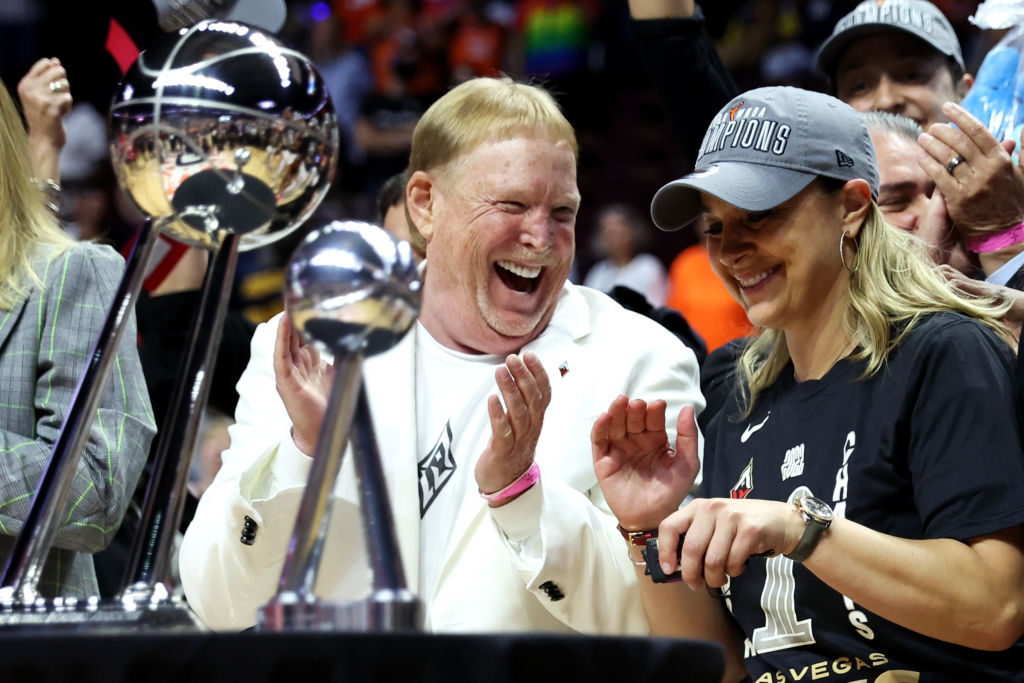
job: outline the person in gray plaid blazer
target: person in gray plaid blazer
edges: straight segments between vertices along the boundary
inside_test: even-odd
[[[0,204],[6,211],[0,231],[0,562],[6,562],[61,427],[71,399],[113,301],[124,267],[123,258],[108,246],[75,242],[62,231],[55,213],[48,209],[44,189],[56,182],[34,178],[27,135],[9,92],[0,82],[0,166],[4,175],[0,184]],[[135,344],[135,317],[130,318],[72,484],[67,513],[62,517],[37,590],[43,595],[86,597],[97,594],[96,578],[91,554],[103,548],[115,533],[146,460],[155,429],[150,402]],[[68,94],[67,79],[62,77],[46,84],[57,97]]]

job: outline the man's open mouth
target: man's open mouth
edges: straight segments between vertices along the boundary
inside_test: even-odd
[[[515,291],[523,293],[531,293],[535,291],[541,279],[542,267],[538,266],[522,266],[509,261],[499,261],[494,264],[495,271],[504,284]]]

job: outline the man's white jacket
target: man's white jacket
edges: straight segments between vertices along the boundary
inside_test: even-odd
[[[552,395],[535,455],[541,471],[540,482],[513,502],[493,509],[472,490],[462,500],[435,590],[423,599],[426,629],[449,632],[532,631],[644,634],[648,631],[626,547],[595,479],[590,442],[592,423],[617,395],[668,401],[669,442],[674,444],[675,417],[686,404],[703,409],[695,357],[674,335],[652,320],[626,310],[600,292],[566,283],[549,326],[525,348],[538,354],[552,383]],[[239,629],[255,624],[257,610],[275,594],[311,460],[296,449],[290,436],[290,421],[275,388],[272,358],[279,317],[259,326],[252,340],[252,359],[238,384],[240,399],[221,470],[202,497],[181,548],[179,565],[184,592],[191,606],[212,629]],[[364,361],[364,377],[408,585],[416,591],[418,571],[420,521],[414,397],[414,334],[409,334],[393,349]],[[371,580],[365,553],[353,460],[346,454],[335,492],[331,524],[317,583],[317,594],[328,600],[351,601],[368,596]],[[257,524],[248,544],[241,541],[247,515]],[[487,444],[489,428],[481,428],[474,460]],[[486,401],[480,401],[481,424],[486,426]]]

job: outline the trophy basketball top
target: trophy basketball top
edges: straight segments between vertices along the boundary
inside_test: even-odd
[[[420,306],[421,284],[411,247],[377,226],[357,221],[335,221],[310,233],[296,249],[288,266],[285,294],[285,307],[296,330],[321,351],[337,356],[347,353],[360,353],[367,356],[382,352],[395,345],[408,331],[416,319]]]
[[[169,236],[197,247],[213,247],[221,230],[242,234],[240,250],[256,248],[285,236],[304,222],[324,197],[334,177],[339,149],[337,118],[323,81],[308,57],[283,45],[274,35],[239,22],[207,20],[163,38],[141,54],[119,84],[111,106],[108,131],[112,162],[122,188],[147,217],[168,219],[162,228]]]

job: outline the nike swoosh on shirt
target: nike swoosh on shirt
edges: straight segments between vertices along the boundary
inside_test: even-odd
[[[752,425],[748,424],[740,438],[741,443],[746,443],[752,435],[763,427],[768,420],[770,415],[770,410],[760,424]]]

